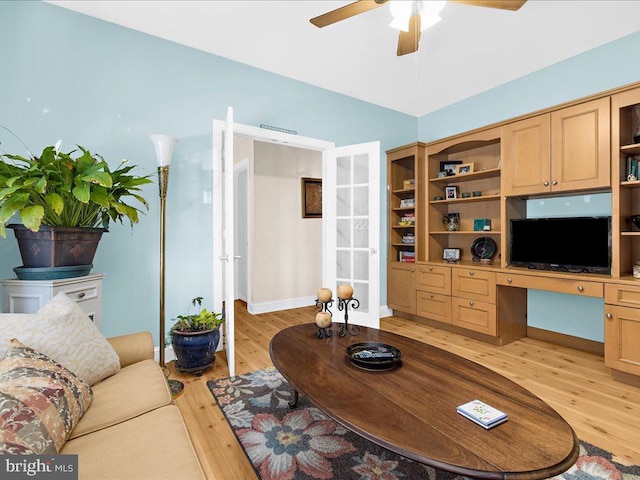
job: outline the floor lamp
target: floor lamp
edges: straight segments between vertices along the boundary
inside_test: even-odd
[[[165,225],[166,199],[169,177],[169,170],[174,147],[178,140],[170,136],[162,134],[151,134],[150,138],[154,145],[158,166],[158,178],[160,201],[160,309],[159,362],[162,369],[165,370],[165,273]],[[180,393],[184,389],[184,384],[176,380],[168,380],[170,389],[174,396]]]

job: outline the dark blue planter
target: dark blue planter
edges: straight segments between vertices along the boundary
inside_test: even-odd
[[[171,331],[172,343],[174,352],[177,358],[176,363],[176,368],[179,372],[200,375],[204,372],[210,370],[213,366],[215,362],[215,354],[220,338],[220,330],[217,328],[213,330],[192,333]]]

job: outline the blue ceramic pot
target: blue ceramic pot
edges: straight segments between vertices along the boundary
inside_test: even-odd
[[[200,375],[204,372],[210,370],[213,366],[215,362],[215,354],[220,338],[220,331],[217,327],[216,329],[193,333],[172,331],[172,343],[174,352],[177,358],[176,363],[176,368],[179,372]]]

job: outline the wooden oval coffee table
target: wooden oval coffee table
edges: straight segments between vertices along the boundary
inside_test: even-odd
[[[579,444],[575,433],[565,420],[541,399],[512,381],[478,364],[438,348],[385,331],[361,327],[358,336],[338,337],[335,323],[332,337],[319,340],[315,324],[302,324],[285,329],[275,335],[270,344],[270,355],[275,366],[296,391],[304,395],[331,418],[367,439],[399,454],[436,468],[473,478],[527,480],[547,478],[564,472],[575,463],[579,452]],[[368,371],[354,366],[346,354],[347,346],[362,342],[378,342],[394,346],[403,353],[401,365],[390,371]],[[458,414],[455,407],[477,398],[508,414],[508,421],[491,429],[487,430]]]

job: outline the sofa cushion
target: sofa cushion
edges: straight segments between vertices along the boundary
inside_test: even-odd
[[[13,339],[5,358],[0,363],[0,452],[4,454],[54,454],[58,453],[74,427],[90,405],[92,392],[89,386],[70,371],[43,354],[37,352]]]
[[[92,385],[107,377],[116,373],[120,369],[119,357],[109,343],[89,318],[76,303],[61,292],[53,298],[35,314],[0,314],[0,359],[5,353],[11,338],[16,338],[24,344],[48,356],[73,372],[89,384]]]
[[[167,405],[125,422],[69,441],[64,446],[60,454],[78,454],[80,479],[104,480],[177,480],[205,479],[205,477],[178,408],[174,405]]]
[[[110,426],[130,419],[152,410],[171,403],[171,397],[164,374],[157,363],[152,360],[146,360],[123,368],[116,374],[93,386],[94,397],[91,408],[87,412],[72,433],[70,438],[75,438]]]

